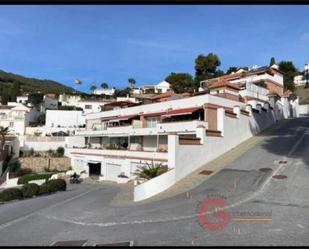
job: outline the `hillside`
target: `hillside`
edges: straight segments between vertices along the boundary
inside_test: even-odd
[[[12,87],[14,82],[20,83],[19,84],[21,92],[34,93],[38,92],[39,91],[42,93],[70,93],[74,92],[74,88],[68,87],[58,82],[51,80],[44,80],[32,78],[28,78],[17,74],[10,73],[0,70],[0,96],[2,96],[6,94],[8,94],[8,92]]]
[[[304,84],[303,86],[298,86],[295,88],[295,92],[298,97],[299,95],[299,104],[309,104],[309,88],[305,88]]]

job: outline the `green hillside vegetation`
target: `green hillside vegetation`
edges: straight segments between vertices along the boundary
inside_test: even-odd
[[[36,92],[45,93],[58,93],[56,94],[65,93],[73,93],[74,89],[66,86],[58,82],[52,80],[29,78],[19,75],[7,72],[0,70],[0,89],[1,103],[4,104],[8,101],[16,101],[16,96],[22,93],[38,93]]]
[[[303,105],[304,104],[309,104],[309,88],[305,88],[305,85],[301,85],[303,86],[298,86],[295,88],[295,92],[298,97],[299,95],[299,104]]]

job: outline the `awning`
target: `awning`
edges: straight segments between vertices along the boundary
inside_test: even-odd
[[[168,112],[164,115],[161,117],[168,117],[182,115],[189,115],[196,111],[200,110],[201,109],[203,108],[201,107],[193,107],[189,108],[186,108],[173,110]]]
[[[166,111],[160,111],[162,112],[158,112],[146,113],[142,115],[145,117],[149,117],[160,116],[166,114]]]
[[[132,115],[120,116],[110,119],[109,122],[117,122],[131,119],[135,117],[138,117],[138,115],[134,114],[136,115]]]
[[[114,118],[119,117],[117,116],[112,116],[108,117],[103,117],[102,116],[101,121],[107,121]]]

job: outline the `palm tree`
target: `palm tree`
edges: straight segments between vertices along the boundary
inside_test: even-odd
[[[94,84],[92,84],[90,88],[90,89],[92,92],[97,89],[96,85]]]
[[[136,82],[137,81],[133,78],[129,78],[128,81],[131,88],[131,89],[135,86]]]
[[[0,126],[0,135],[1,139],[0,137],[1,141],[1,149],[3,149],[5,144],[6,140],[5,136],[8,134],[9,128],[10,127],[4,127]]]
[[[108,88],[108,84],[105,82],[104,81],[101,85],[101,88],[106,89]]]
[[[154,163],[152,160],[152,163],[147,163],[146,161],[145,165],[141,166],[137,166],[137,170],[134,173],[139,179],[143,179],[148,180],[160,175],[166,172],[167,171],[167,167],[162,165],[163,164]]]

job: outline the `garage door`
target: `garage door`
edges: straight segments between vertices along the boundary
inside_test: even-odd
[[[106,165],[107,171],[106,176],[106,180],[117,181],[117,178],[118,176],[121,172],[121,165],[117,164],[115,164],[107,163]]]

